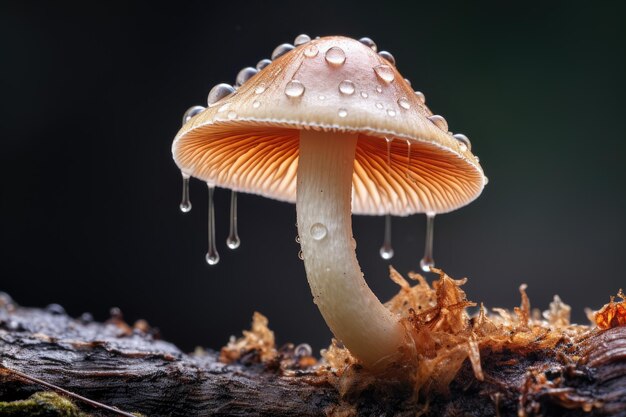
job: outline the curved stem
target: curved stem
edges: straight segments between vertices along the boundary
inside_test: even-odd
[[[398,348],[404,343],[404,330],[396,318],[378,299],[366,284],[356,257],[351,222],[351,199],[353,168],[357,135],[307,131],[301,131],[297,181],[297,212],[298,228],[307,276],[315,302],[333,333],[350,351],[353,355],[369,368],[379,368],[396,359],[399,354]]]

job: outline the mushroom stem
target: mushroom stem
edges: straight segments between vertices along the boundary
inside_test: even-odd
[[[302,130],[300,134],[300,142],[297,178],[297,199],[296,203],[298,227],[305,268],[314,299],[326,322],[336,337],[368,368],[381,368],[395,360],[404,341],[405,332],[398,320],[379,300],[366,284],[355,254],[356,244],[352,236],[351,213],[351,196],[354,159],[358,135]]]

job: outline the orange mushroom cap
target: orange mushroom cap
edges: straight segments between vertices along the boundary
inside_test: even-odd
[[[183,172],[217,186],[264,196],[294,203],[296,198],[296,177],[298,161],[299,131],[305,129],[358,134],[353,176],[352,211],[357,214],[390,214],[403,216],[415,213],[442,213],[451,211],[467,204],[479,196],[485,184],[485,177],[477,159],[466,145],[452,136],[443,118],[433,117],[432,113],[397,70],[393,64],[359,41],[343,37],[334,36],[316,39],[298,46],[272,62],[228,96],[214,103],[187,122],[179,131],[172,146],[174,160]]]

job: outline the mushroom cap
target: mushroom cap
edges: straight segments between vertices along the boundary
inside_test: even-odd
[[[441,213],[451,211],[467,204],[479,196],[485,184],[485,177],[477,159],[466,146],[451,135],[445,122],[429,119],[432,113],[393,65],[369,47],[354,39],[335,36],[316,39],[301,45],[279,57],[239,87],[235,92],[211,105],[183,125],[173,142],[172,151],[175,162],[184,173],[214,185],[295,203],[299,139],[299,130],[308,129],[331,132],[359,133],[354,164],[352,206],[354,214],[390,214],[403,216],[415,213]]]

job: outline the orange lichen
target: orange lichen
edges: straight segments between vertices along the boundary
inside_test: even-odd
[[[617,295],[622,301],[620,302],[615,302],[615,297],[612,296],[609,303],[604,306],[594,315],[595,323],[597,327],[603,330],[626,325],[626,297],[622,291],[622,289],[620,289]]]
[[[253,315],[252,327],[251,330],[243,330],[243,337],[236,339],[233,335],[228,344],[221,349],[220,356],[220,360],[225,363],[231,363],[240,359],[244,354],[255,353],[262,362],[267,362],[275,358],[277,354],[275,346],[275,341],[274,332],[269,329],[268,324],[268,319],[256,311]]]

